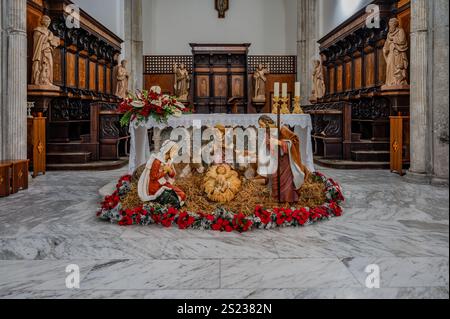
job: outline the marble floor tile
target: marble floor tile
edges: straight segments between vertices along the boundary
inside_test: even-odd
[[[344,263],[350,271],[361,284],[364,284],[368,274],[364,271],[368,265],[378,265],[380,272],[380,288],[399,288],[422,287],[448,287],[449,283],[449,262],[448,258],[434,257],[419,257],[397,258],[361,258],[358,257],[345,259]]]
[[[200,259],[196,260],[127,260],[119,261],[114,263],[107,261],[103,263],[97,263],[90,271],[81,283],[81,289],[93,290],[100,289],[117,289],[121,290],[136,289],[212,289],[220,287],[220,266],[218,260],[213,260]]]
[[[355,287],[361,286],[341,261],[335,258],[306,258],[302,259],[261,259],[221,260],[221,288],[297,288],[326,287],[332,288]]]

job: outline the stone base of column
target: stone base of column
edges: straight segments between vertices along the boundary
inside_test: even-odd
[[[404,180],[409,183],[416,184],[427,185],[431,184],[431,178],[429,175],[421,173],[416,173],[411,171],[407,171],[407,174],[404,176]]]
[[[446,178],[433,177],[431,180],[431,184],[434,186],[443,187],[449,187],[449,180],[450,179]]]

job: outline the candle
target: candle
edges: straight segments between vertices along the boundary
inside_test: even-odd
[[[280,95],[280,84],[279,82],[275,82],[274,85],[274,97],[278,98]]]
[[[288,87],[287,83],[283,83],[282,86],[282,96],[283,98],[287,98],[288,94],[287,96]]]
[[[295,85],[295,97],[299,97],[301,96],[300,93],[300,89],[301,91],[300,86],[300,82],[296,82]]]

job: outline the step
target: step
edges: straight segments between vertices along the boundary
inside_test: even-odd
[[[357,162],[389,162],[390,160],[390,152],[388,151],[353,151],[351,152],[352,160],[353,160]]]
[[[389,170],[390,166],[390,162],[357,162],[353,161],[335,160],[324,159],[320,157],[314,157],[314,161],[317,166],[336,169],[353,170],[369,169],[372,170]]]
[[[47,170],[50,171],[106,171],[119,169],[124,168],[124,175],[126,171],[124,167],[128,164],[128,157],[125,157],[118,160],[110,161],[95,161],[87,163],[69,164],[47,164]]]
[[[94,143],[68,142],[70,143],[48,143],[47,146],[47,152],[50,153],[55,153],[66,152],[68,153],[85,152],[97,153],[98,144]]]
[[[92,157],[92,153],[88,152],[59,152],[55,153],[47,153],[47,162],[50,164],[73,164],[86,163],[90,162]]]
[[[359,140],[361,141],[356,141],[352,142],[351,146],[351,150],[354,151],[389,151],[390,145],[391,144],[387,141],[377,141],[363,140]]]

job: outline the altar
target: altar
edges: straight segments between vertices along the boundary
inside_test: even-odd
[[[130,148],[129,173],[131,174],[141,165],[145,164],[150,155],[150,147],[148,133],[148,129],[153,129],[153,138],[155,150],[158,150],[162,142],[161,131],[167,128],[177,128],[182,127],[188,129],[194,126],[209,127],[213,127],[217,125],[221,125],[228,128],[235,128],[240,127],[245,129],[251,127],[258,127],[258,120],[263,114],[187,114],[180,117],[172,117],[165,123],[158,122],[151,118],[145,123],[130,122]],[[281,124],[292,127],[300,140],[300,152],[303,163],[311,172],[315,171],[313,160],[312,142],[311,139],[312,123],[310,115],[300,114],[281,115]],[[274,114],[264,114],[270,117],[276,122],[278,116]]]

